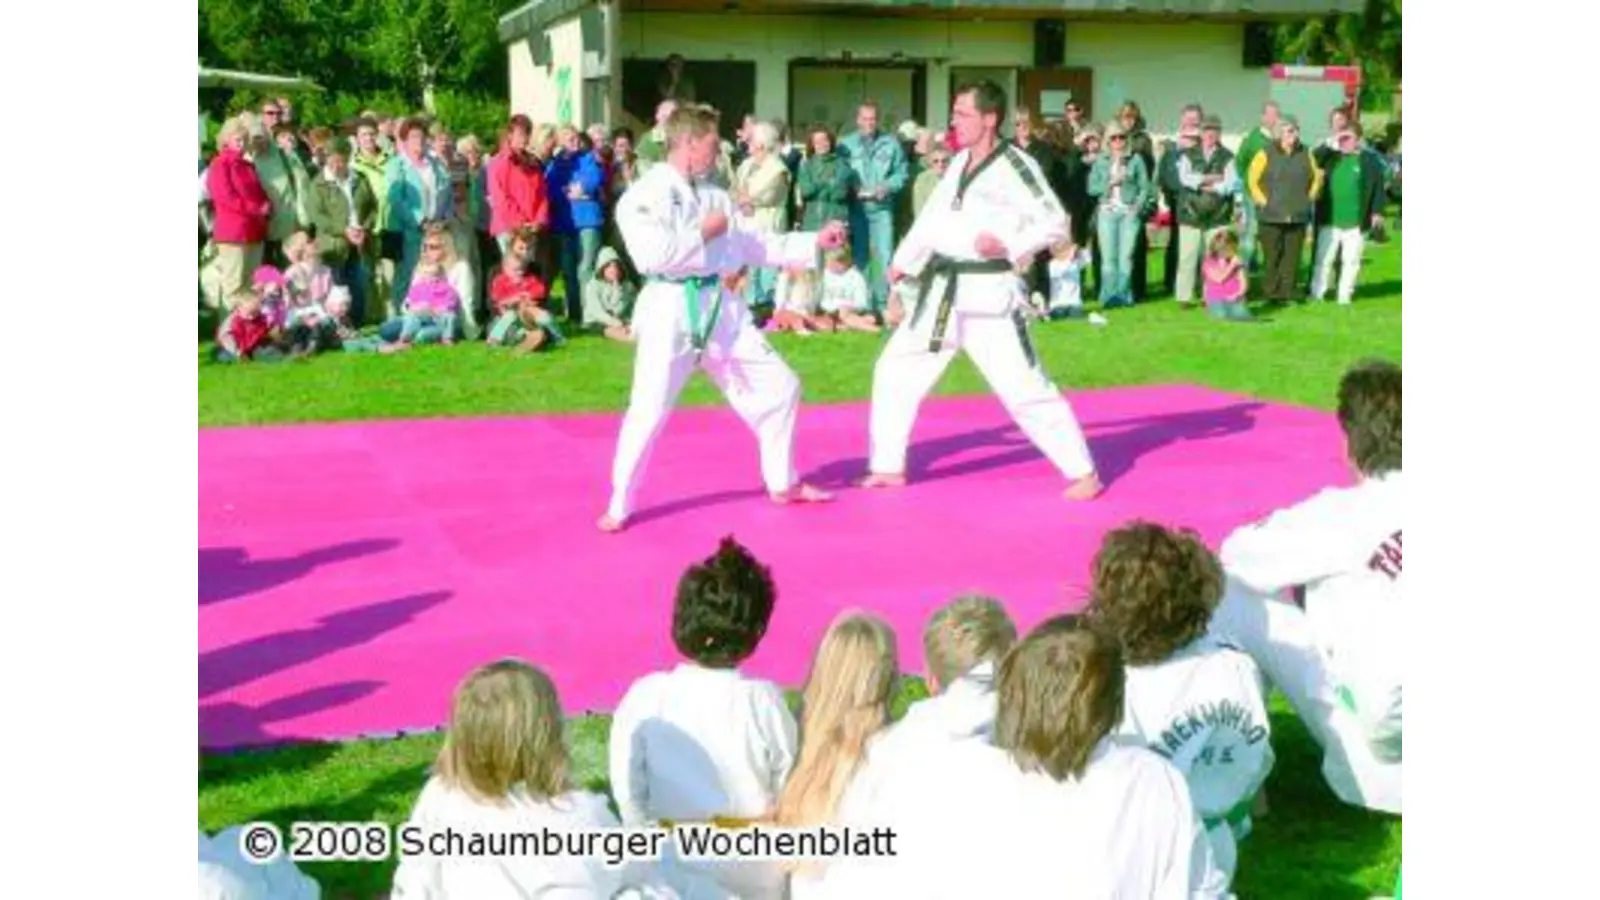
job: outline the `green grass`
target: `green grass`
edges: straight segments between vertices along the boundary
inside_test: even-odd
[[[1400,247],[1398,242],[1371,250],[1355,307],[1291,307],[1260,326],[1229,326],[1163,302],[1115,313],[1107,329],[1079,323],[1044,325],[1034,331],[1046,369],[1066,388],[1184,382],[1329,409],[1337,379],[1349,362],[1367,355],[1401,359]],[[199,406],[201,426],[618,409],[625,401],[631,368],[630,349],[598,339],[577,339],[562,352],[522,359],[479,346],[421,349],[400,357],[330,355],[283,366],[200,366]],[[1401,855],[1401,822],[1340,804],[1321,781],[1319,753],[1299,723],[1275,697],[1272,716],[1277,764],[1267,787],[1272,810],[1243,845],[1236,889],[1241,896],[1357,900],[1391,892]],[[421,786],[440,739],[436,734],[385,740],[305,745],[263,752],[203,756],[199,785],[200,824],[209,831],[262,818],[285,826],[294,820],[402,820]],[[804,380],[808,402],[863,400],[880,339],[856,334],[803,339],[783,335],[775,342]],[[368,898],[386,894],[393,864],[325,864],[306,867],[332,898]],[[569,722],[575,773],[585,786],[604,791],[608,718],[585,715]],[[940,394],[983,392],[983,381],[963,358],[946,375]],[[704,379],[696,379],[683,396],[686,405],[722,402]],[[923,691],[920,681],[908,678],[897,708]]]

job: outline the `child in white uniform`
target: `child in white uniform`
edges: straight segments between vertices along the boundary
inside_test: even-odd
[[[1094,562],[1091,614],[1106,631],[1121,641],[1128,666],[1124,714],[1118,733],[1140,742],[1173,763],[1186,778],[1194,805],[1207,829],[1218,868],[1230,882],[1237,865],[1237,842],[1249,834],[1251,804],[1271,769],[1274,758],[1259,671],[1249,656],[1208,634],[1207,627],[1223,592],[1223,574],[1215,557],[1193,532],[1175,532],[1151,523],[1135,522],[1107,534]]]
[[[770,620],[776,592],[768,570],[730,537],[714,556],[690,568],[679,582],[673,617],[673,641],[687,661],[669,671],[648,674],[632,684],[615,712],[609,742],[609,770],[613,795],[625,825],[711,822],[735,827],[769,819],[797,755],[797,727],[779,688],[770,682],[746,677],[735,668],[757,649]],[[782,869],[763,863],[692,864],[665,859],[663,877],[687,896],[720,885],[721,895],[743,898],[782,898],[786,879]]]
[[[554,686],[545,674],[519,660],[504,660],[477,669],[462,682],[455,694],[447,738],[407,823],[427,835],[451,830],[462,835],[614,828],[620,825],[602,796],[572,788],[562,730],[563,719]],[[396,872],[391,897],[395,900],[459,898],[613,898],[628,885],[654,882],[654,866],[646,863],[608,869],[599,858],[542,854],[477,858],[469,856],[404,856]]]
[[[263,864],[242,855],[240,841],[245,827],[233,825],[209,839],[202,831],[199,836],[199,900],[320,900],[319,884],[300,871],[286,855],[280,855],[270,862]]]
[[[1085,315],[1082,296],[1082,275],[1092,263],[1088,250],[1077,247],[1069,237],[1054,246],[1048,264],[1049,288],[1048,315],[1050,319],[1080,318]]]
[[[1401,813],[1401,671],[1403,667],[1401,596],[1403,502],[1400,367],[1384,361],[1359,364],[1346,373],[1339,387],[1338,418],[1345,435],[1346,452],[1359,480],[1354,487],[1325,489],[1309,499],[1235,532],[1223,544],[1219,554],[1230,583],[1214,619],[1213,629],[1246,649],[1285,696],[1325,751],[1323,772],[1331,788],[1345,802],[1396,814]],[[1304,589],[1304,609],[1282,599],[1283,592]]]

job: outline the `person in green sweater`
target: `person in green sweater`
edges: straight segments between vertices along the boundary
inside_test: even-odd
[[[350,167],[351,145],[346,138],[328,141],[324,168],[307,186],[304,201],[307,220],[316,234],[315,245],[319,257],[331,271],[334,284],[348,287],[351,295],[349,320],[358,326],[366,322],[369,276],[365,264],[364,249],[375,240],[378,203],[366,180]]]
[[[1316,239],[1310,293],[1312,300],[1320,302],[1325,299],[1336,258],[1341,263],[1337,290],[1337,302],[1341,305],[1350,305],[1359,274],[1367,233],[1383,224],[1385,165],[1374,152],[1364,147],[1359,123],[1351,122],[1332,138],[1335,146],[1319,146],[1313,154],[1318,166],[1325,174],[1325,187],[1317,200],[1314,216]]]
[[[797,192],[802,211],[800,231],[817,231],[830,221],[848,221],[850,201],[856,192],[857,180],[856,172],[837,152],[833,133],[827,127],[819,125],[813,128],[809,136],[810,153],[801,164],[797,181]]]
[[[385,227],[388,216],[388,189],[386,171],[391,154],[381,146],[379,127],[376,119],[364,118],[359,120],[355,129],[355,150],[349,162],[350,168],[366,182],[377,203],[374,231],[362,245],[363,264],[368,282],[368,296],[386,296],[393,277],[393,260],[398,258],[398,233],[389,233]],[[387,266],[379,265],[385,260],[390,261]]]
[[[1272,142],[1281,114],[1279,105],[1274,101],[1269,101],[1263,105],[1260,128],[1253,130],[1243,138],[1235,155],[1235,161],[1239,183],[1245,183],[1252,161]],[[1249,190],[1240,191],[1243,226],[1240,230],[1240,257],[1247,267],[1254,265],[1254,257],[1258,239],[1258,208]]]
[[[585,286],[583,293],[583,320],[587,328],[598,330],[611,340],[628,343],[634,340],[629,323],[637,290],[627,279],[617,252],[608,245],[599,251],[593,276]]]

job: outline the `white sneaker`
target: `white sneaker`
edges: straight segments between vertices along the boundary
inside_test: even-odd
[[[1087,317],[1088,323],[1094,326],[1101,327],[1105,326],[1109,324],[1109,320],[1098,312],[1090,312]]]

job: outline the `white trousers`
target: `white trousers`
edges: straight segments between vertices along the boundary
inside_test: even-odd
[[[1343,304],[1351,301],[1359,274],[1364,250],[1364,238],[1360,228],[1342,229],[1322,226],[1317,232],[1314,258],[1315,262],[1310,290],[1313,299],[1320,300],[1325,298],[1335,261],[1340,259],[1340,274],[1337,289],[1337,299]]]
[[[1356,715],[1339,701],[1337,682],[1331,670],[1328,652],[1318,645],[1309,617],[1297,606],[1260,593],[1230,578],[1227,591],[1212,619],[1211,629],[1253,657],[1264,674],[1283,694],[1324,752],[1323,774],[1333,792],[1345,803],[1396,814],[1402,813],[1401,763],[1381,761],[1374,753],[1371,739]]]
[[[890,339],[875,365],[870,420],[870,471],[880,474],[904,474],[908,445],[919,407],[960,349],[965,350],[1022,431],[1065,476],[1075,481],[1096,471],[1081,427],[1069,404],[1032,355],[1026,321],[1020,314],[1021,289],[1011,275],[960,275],[959,292],[938,353],[929,352],[937,313],[935,306],[943,290],[943,278],[935,278],[927,298],[930,308],[913,322],[912,309]],[[1011,312],[979,313],[962,311],[962,297],[970,290],[989,292],[1006,289],[1017,296]]]
[[[632,515],[637,488],[655,441],[687,379],[697,365],[690,334],[688,313],[683,286],[665,282],[647,284],[638,299],[632,324],[636,340],[635,365],[629,405],[621,426],[612,474],[612,492],[607,513],[620,520]],[[797,481],[792,452],[800,392],[800,380],[758,331],[743,300],[724,290],[721,313],[698,364],[725,395],[733,409],[755,433],[759,443],[763,479],[769,492],[787,492]],[[708,294],[701,301],[708,316],[713,297]]]

